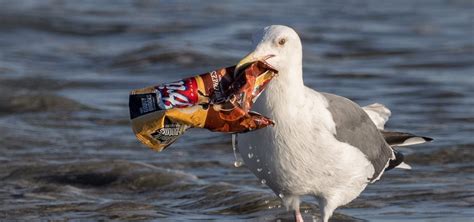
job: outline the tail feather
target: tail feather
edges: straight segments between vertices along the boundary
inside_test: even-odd
[[[391,115],[391,111],[386,107],[383,104],[375,103],[367,106],[362,107],[372,121],[380,131],[384,138],[387,143],[391,146],[394,153],[395,159],[390,160],[389,164],[385,170],[389,170],[395,168],[407,169],[411,169],[411,166],[402,161],[405,159],[402,153],[394,149],[394,147],[408,146],[413,145],[420,144],[432,141],[433,139],[428,137],[418,136],[410,133],[389,131],[385,131],[384,128],[385,123],[386,123]]]
[[[394,168],[409,169],[412,167],[404,162],[404,157],[402,153],[394,149],[393,148],[394,147],[414,145],[432,141],[433,139],[428,137],[418,136],[413,134],[402,132],[396,132],[380,130],[386,141],[392,148],[395,156],[394,160],[390,160],[389,165],[386,169],[386,171]]]
[[[403,163],[404,157],[404,155],[400,152],[396,150],[392,150],[394,151],[395,158],[389,161],[389,165],[388,166],[385,170],[386,171],[390,170],[398,166]]]
[[[401,163],[397,166],[394,168],[406,169],[407,170],[411,170],[412,168],[412,167],[404,162]]]
[[[382,130],[381,132],[385,139],[387,143],[391,146],[406,146],[425,143],[425,142],[429,142],[433,140],[432,138],[414,135],[414,134],[402,132],[384,131]]]

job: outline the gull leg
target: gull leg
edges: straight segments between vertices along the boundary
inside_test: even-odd
[[[286,206],[287,210],[293,210],[294,214],[294,218],[296,222],[304,222],[301,214],[299,208],[300,210],[300,197],[297,195],[285,195],[279,194],[279,195],[282,199],[284,205]]]
[[[303,218],[299,209],[298,209],[294,211],[295,222],[304,222]]]
[[[322,212],[321,216],[322,215],[323,222],[328,222],[330,217],[332,216],[333,212],[334,211],[326,209]]]
[[[322,198],[318,198],[319,206],[320,209],[322,222],[328,222],[330,217],[331,217],[335,209],[336,209],[330,201],[329,203],[326,199]]]

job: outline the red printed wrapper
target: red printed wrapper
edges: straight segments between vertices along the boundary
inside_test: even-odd
[[[134,90],[130,94],[129,103],[130,113],[134,132],[140,141],[154,150],[161,151],[172,143],[189,128],[194,127],[207,129],[218,132],[239,133],[251,131],[265,127],[274,123],[270,119],[250,110],[253,104],[253,100],[261,93],[272,78],[276,75],[277,71],[263,61],[256,61],[237,74],[233,74],[235,67],[229,67],[170,83]]]

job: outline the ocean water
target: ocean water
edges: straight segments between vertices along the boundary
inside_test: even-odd
[[[283,24],[291,26],[301,35],[304,49],[304,76],[306,84],[315,89],[348,97],[362,105],[378,102],[387,105],[393,112],[387,128],[432,137],[436,140],[431,143],[400,149],[413,167],[412,171],[393,170],[386,173],[381,181],[369,186],[358,199],[336,211],[332,221],[474,221],[474,2],[469,0],[331,1],[155,1],[147,0],[81,1],[45,0],[0,0],[0,220],[38,220],[209,221],[291,221],[292,215],[283,208],[278,198],[243,166],[235,169],[230,135],[209,132],[205,130],[191,130],[168,149],[159,153],[149,150],[136,140],[131,130],[128,113],[128,94],[131,89],[167,82],[232,65],[249,52],[251,33],[270,24]],[[319,217],[318,208],[313,199],[304,199],[301,211],[308,222]]]

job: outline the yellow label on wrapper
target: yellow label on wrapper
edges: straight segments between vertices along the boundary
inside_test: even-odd
[[[270,119],[259,114],[249,111],[256,98],[277,72],[270,66],[261,60],[250,64],[246,69],[234,76],[234,67],[229,67],[170,83],[134,90],[130,93],[129,106],[133,130],[139,140],[153,150],[160,151],[171,144],[189,128],[194,127],[207,129],[218,132],[240,133],[255,130],[274,124]]]

